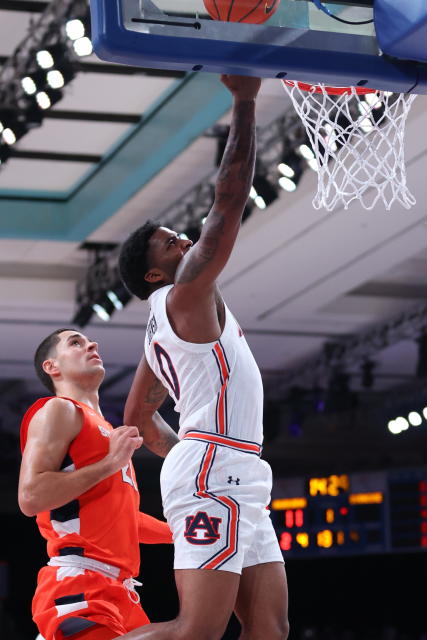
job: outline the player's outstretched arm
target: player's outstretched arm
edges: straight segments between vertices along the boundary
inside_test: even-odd
[[[227,143],[220,167],[216,185],[214,203],[205,223],[199,240],[183,259],[176,273],[174,295],[186,295],[184,291],[189,289],[188,294],[193,296],[194,288],[210,293],[217,277],[225,266],[233,247],[239,230],[242,214],[248,198],[252,183],[254,171],[256,148],[255,115],[255,102],[261,83],[260,78],[224,75],[220,79],[233,95],[232,119]]]
[[[108,454],[98,462],[73,471],[60,471],[62,463],[71,443],[81,430],[82,424],[82,414],[74,404],[67,400],[59,398],[50,399],[35,415],[30,423],[21,465],[18,493],[18,501],[22,512],[28,516],[57,508],[77,498],[100,481],[116,472],[128,463],[135,449],[143,444],[136,427],[119,427],[111,433]]]
[[[137,369],[133,382],[125,404],[124,421],[132,420],[132,424],[136,425],[144,440],[144,446],[161,457],[165,457],[172,447],[179,441],[175,432],[163,419],[157,411],[167,396],[167,391],[160,382],[152,371],[143,355]]]

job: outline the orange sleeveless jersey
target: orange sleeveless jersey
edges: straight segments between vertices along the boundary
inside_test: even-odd
[[[120,568],[120,579],[138,575],[140,559],[139,540],[143,541],[141,534],[142,523],[139,511],[140,498],[132,462],[120,471],[103,480],[73,501],[49,512],[42,512],[37,515],[37,523],[41,534],[47,541],[47,549],[49,557],[74,554],[89,557]],[[71,471],[94,463],[106,456],[109,450],[109,435],[113,428],[106,420],[85,404],[66,398],[79,408],[83,416],[83,424],[80,432],[70,445],[66,456],[61,466],[63,472]],[[21,425],[21,451],[23,452],[26,444],[29,422],[51,397],[38,399],[26,412]],[[159,523],[167,527],[166,523]]]

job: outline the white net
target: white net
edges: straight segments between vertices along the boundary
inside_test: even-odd
[[[323,207],[329,211],[341,205],[346,209],[353,200],[359,200],[364,208],[370,210],[381,200],[387,211],[396,200],[408,209],[416,203],[406,184],[406,173],[404,157],[404,136],[406,119],[416,95],[365,90],[364,95],[359,95],[356,88],[342,89],[343,93],[330,95],[331,88],[320,85],[313,86],[291,81],[282,81],[296,110],[304,124],[317,161],[318,189],[312,204],[317,209]]]

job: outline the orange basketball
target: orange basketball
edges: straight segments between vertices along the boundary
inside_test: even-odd
[[[256,24],[261,24],[267,21],[276,11],[280,3],[280,0],[204,0],[205,7],[210,16],[215,20]]]

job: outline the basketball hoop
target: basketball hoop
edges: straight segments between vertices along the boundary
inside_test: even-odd
[[[283,85],[304,125],[317,161],[318,189],[312,205],[317,209],[323,207],[331,212],[339,203],[346,209],[353,200],[359,200],[364,209],[371,210],[381,199],[388,211],[396,200],[408,209],[416,203],[415,199],[406,186],[406,172],[404,158],[404,131],[407,117],[416,94],[398,94],[362,87],[331,87],[320,84],[316,85],[283,79]]]

